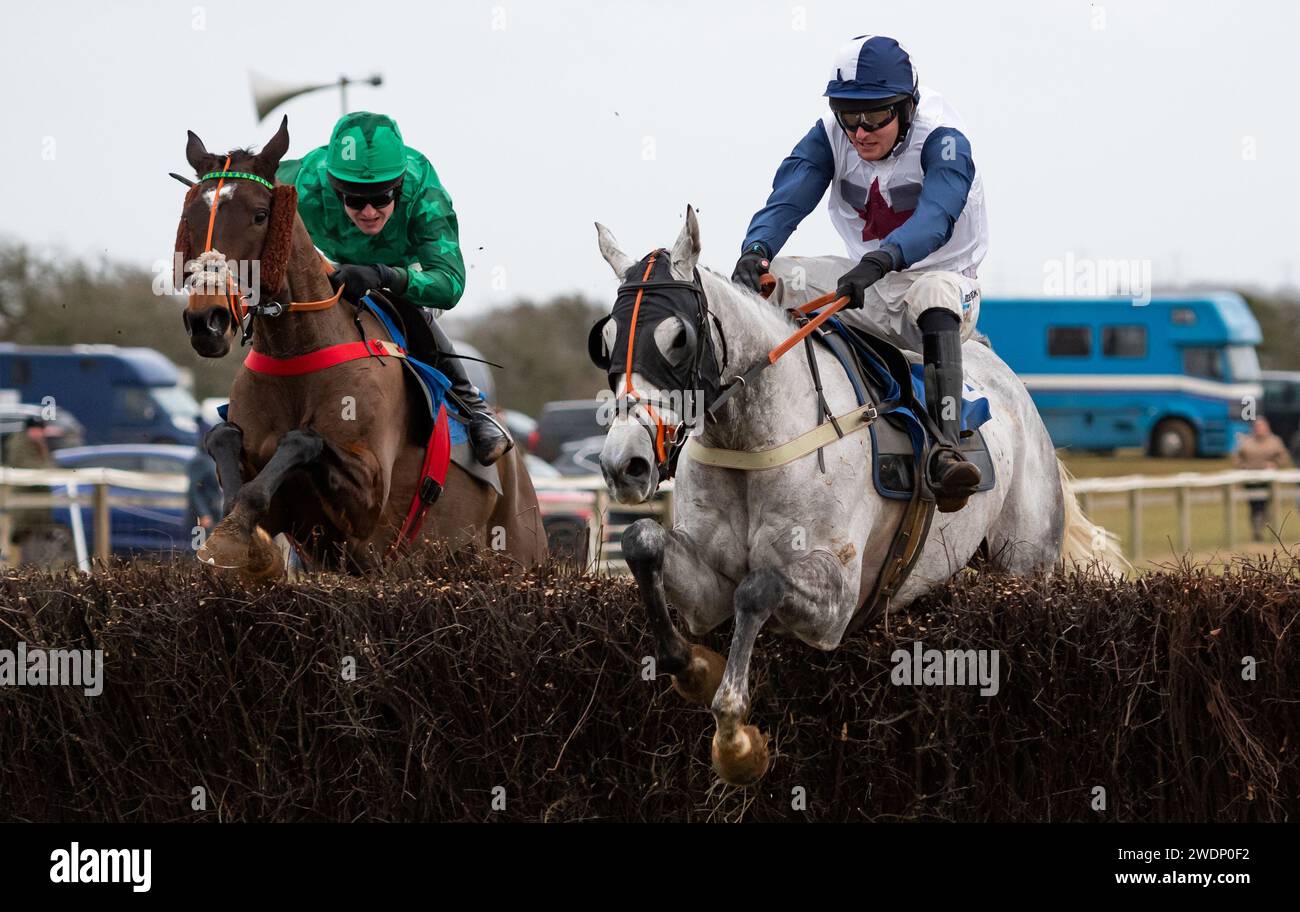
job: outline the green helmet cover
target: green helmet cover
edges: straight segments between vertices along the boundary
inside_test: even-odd
[[[361,111],[347,114],[338,120],[330,138],[326,162],[327,173],[335,179],[351,183],[379,183],[392,181],[402,176],[406,167],[406,149],[402,135],[395,121],[386,115]]]

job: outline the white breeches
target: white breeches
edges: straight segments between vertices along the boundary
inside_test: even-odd
[[[890,272],[866,291],[863,308],[839,312],[845,323],[877,334],[906,349],[921,352],[922,341],[917,319],[927,310],[938,308],[949,310],[961,319],[961,341],[967,341],[976,329],[980,306],[980,288],[977,280],[959,273],[943,271]],[[777,257],[772,261],[771,271],[778,283],[769,300],[782,308],[795,307],[835,290],[840,277],[855,265],[855,261],[843,257]]]

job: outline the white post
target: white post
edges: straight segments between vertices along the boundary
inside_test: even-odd
[[[0,567],[8,566],[10,562],[12,544],[10,540],[12,533],[12,518],[8,508],[8,502],[10,494],[10,487],[6,484],[0,484]]]
[[[1177,507],[1179,527],[1179,546],[1181,551],[1185,553],[1191,550],[1191,523],[1190,490],[1186,485],[1177,489]]]
[[[1131,560],[1135,564],[1140,560],[1142,553],[1141,490],[1135,487],[1129,493],[1130,522]]]
[[[1223,503],[1225,518],[1225,528],[1226,546],[1230,549],[1235,547],[1236,537],[1235,490],[1235,486],[1229,482],[1223,487]]]

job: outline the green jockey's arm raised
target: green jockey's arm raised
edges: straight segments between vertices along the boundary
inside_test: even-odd
[[[440,354],[433,365],[453,382],[448,396],[468,420],[470,442],[478,462],[489,466],[512,447],[512,441],[475,388],[434,317],[437,312],[452,309],[464,294],[466,274],[458,237],[458,224],[451,200],[426,156],[406,145],[395,121],[386,115],[357,111],[343,116],[334,127],[329,143],[299,159],[282,162],[276,176],[281,183],[292,184],[298,189],[298,211],[316,246],[338,266],[330,281],[343,286],[346,299],[356,302],[371,290],[381,289],[422,307]]]

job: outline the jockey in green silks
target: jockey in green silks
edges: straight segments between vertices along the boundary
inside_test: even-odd
[[[458,238],[458,222],[450,198],[426,156],[406,145],[396,122],[389,116],[362,111],[344,115],[335,125],[329,143],[296,160],[282,161],[276,175],[279,182],[297,186],[299,213],[316,246],[338,266],[330,280],[353,302],[375,289],[403,297],[421,308],[440,352],[434,366],[453,382],[449,396],[469,420],[469,440],[478,463],[491,465],[513,446],[513,442],[469,379],[448,338],[434,317],[455,306],[464,292],[466,273]]]

